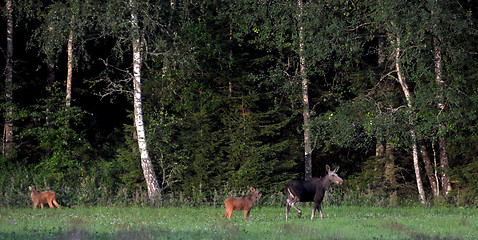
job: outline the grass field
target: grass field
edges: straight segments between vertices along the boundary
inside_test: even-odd
[[[243,220],[243,212],[234,211],[231,222],[222,218],[225,209],[220,207],[167,207],[157,208],[143,207],[139,208],[131,207],[106,207],[46,209],[14,209],[0,208],[0,239],[126,239],[130,240],[141,239],[478,239],[478,208],[472,208],[380,208],[345,206],[323,206],[324,219],[317,218],[311,221],[310,216],[311,207],[302,206],[303,218],[298,220],[295,210],[291,215],[289,221],[285,223],[285,209],[276,207],[257,207],[252,210],[250,220]]]

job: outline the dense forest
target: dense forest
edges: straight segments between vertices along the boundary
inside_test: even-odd
[[[19,206],[28,203],[28,186],[55,190],[63,205],[88,204],[106,204],[138,198],[154,202],[163,202],[170,198],[194,200],[200,202],[216,201],[216,196],[255,187],[266,195],[280,194],[289,180],[324,176],[326,164],[340,168],[339,174],[345,181],[343,188],[334,188],[337,198],[350,198],[349,204],[360,203],[359,198],[384,199],[385,204],[446,204],[469,206],[478,203],[478,40],[477,36],[478,4],[470,0],[403,0],[330,0],[326,1],[248,0],[224,1],[218,0],[170,1],[126,0],[7,0],[2,2],[1,35],[3,78],[0,88],[3,131],[0,184],[2,206]]]

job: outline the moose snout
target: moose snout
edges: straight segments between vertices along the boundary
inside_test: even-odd
[[[339,179],[337,182],[338,185],[342,186],[343,184],[343,179]]]

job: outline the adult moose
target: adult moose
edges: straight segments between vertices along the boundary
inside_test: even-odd
[[[332,183],[342,185],[344,180],[337,175],[338,167],[331,172],[329,165],[326,165],[327,175],[321,178],[313,178],[305,181],[293,180],[287,184],[286,189],[287,202],[286,205],[286,222],[288,219],[291,206],[298,211],[298,217],[301,218],[302,212],[299,208],[295,206],[295,203],[300,202],[314,202],[311,218],[311,221],[314,217],[316,209],[318,209],[322,220],[323,216],[321,206],[326,190],[328,190]]]

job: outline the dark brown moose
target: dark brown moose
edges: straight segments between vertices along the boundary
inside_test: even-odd
[[[314,202],[311,218],[313,220],[315,212],[318,208],[321,219],[323,218],[323,212],[322,214],[321,204],[325,194],[325,191],[330,187],[332,183],[342,185],[344,180],[337,175],[338,167],[334,170],[332,172],[327,164],[326,169],[328,173],[325,177],[319,178],[314,178],[304,181],[294,180],[288,183],[286,187],[286,194],[287,198],[286,209],[286,222],[288,219],[291,206],[298,211],[298,217],[301,218],[302,212],[299,208],[295,206],[295,203],[300,202]]]
[[[247,219],[250,217],[250,212],[253,206],[254,202],[262,197],[262,195],[258,193],[253,187],[250,188],[251,194],[246,196],[240,197],[230,197],[225,199],[224,202],[226,207],[226,211],[222,218],[224,218],[228,217],[229,221],[231,218],[233,210],[234,211],[240,210],[244,210],[244,218]]]
[[[29,189],[31,192],[31,197],[34,205],[34,209],[36,209],[36,208],[39,203],[41,207],[43,210],[43,205],[44,203],[48,203],[50,208],[53,208],[53,203],[58,208],[60,208],[60,206],[57,202],[55,193],[52,191],[38,191],[34,188],[30,186],[29,185]]]

